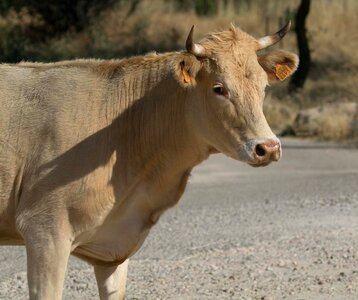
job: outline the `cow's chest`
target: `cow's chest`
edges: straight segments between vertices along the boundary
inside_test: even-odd
[[[138,219],[128,220],[132,215],[128,215],[128,217],[124,217],[119,219],[114,222],[110,222],[98,230],[95,234],[91,234],[90,239],[83,244],[80,245],[75,249],[74,254],[94,264],[104,265],[117,265],[121,263],[126,259],[137,251],[144,241],[150,230],[150,226],[145,226],[144,220]]]
[[[152,226],[156,223],[163,211],[177,203],[185,188],[189,173],[185,173],[171,182],[172,184],[168,185],[160,190],[140,188],[136,189],[131,196],[126,199],[121,205],[115,206],[100,226],[87,231],[79,237],[77,242],[78,246],[74,251],[74,254],[94,264],[117,265],[135,253],[141,246],[148,234]]]

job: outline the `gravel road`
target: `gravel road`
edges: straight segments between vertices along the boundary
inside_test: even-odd
[[[184,197],[176,207],[166,212],[150,234],[140,251],[130,260],[126,299],[283,299],[358,299],[358,150],[314,143],[298,140],[285,139],[283,159],[267,167],[255,169],[219,155],[213,157],[194,171]],[[21,247],[0,247],[0,299],[27,299],[25,250]],[[92,267],[72,257],[66,277],[64,299],[94,299],[98,298]]]

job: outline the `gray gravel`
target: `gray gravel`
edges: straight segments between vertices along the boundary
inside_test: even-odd
[[[165,214],[154,228],[140,251],[130,260],[126,299],[334,299],[358,299],[358,150],[312,143],[306,141],[285,139],[283,160],[264,168],[255,169],[228,159],[220,155],[214,156],[194,171],[188,189],[179,204]],[[25,250],[21,247],[0,247],[0,299],[27,299]],[[93,272],[90,266],[72,257],[67,274],[63,299],[94,299],[98,298]]]

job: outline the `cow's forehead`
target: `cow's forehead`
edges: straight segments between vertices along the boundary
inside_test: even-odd
[[[245,70],[255,68],[253,60],[257,60],[256,51],[258,44],[257,40],[253,37],[239,29],[232,26],[229,30],[219,32],[211,34],[204,38],[200,43],[213,61],[219,71],[225,73],[229,76],[231,75],[236,77]]]
[[[246,56],[254,53],[258,47],[258,43],[256,39],[250,35],[236,27],[233,26],[228,30],[217,32],[210,34],[200,41],[200,43],[205,49],[208,54],[214,58],[219,58],[242,56]]]

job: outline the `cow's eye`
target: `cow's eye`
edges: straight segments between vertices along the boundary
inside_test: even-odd
[[[213,90],[214,92],[219,95],[225,95],[226,93],[226,92],[222,84],[220,83],[216,83],[215,85],[214,83]]]

